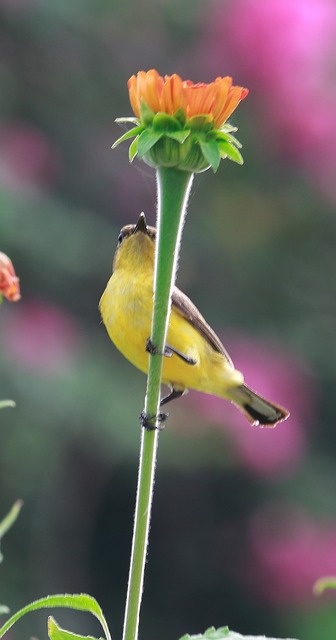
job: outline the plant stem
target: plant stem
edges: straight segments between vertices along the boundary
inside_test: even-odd
[[[192,181],[193,174],[170,168],[161,168],[157,170],[158,208],[156,250],[154,281],[154,301],[151,340],[159,352],[163,354],[169,318],[171,299],[171,293],[175,280],[179,249],[183,225],[186,213],[186,205]],[[141,444],[134,528],[131,559],[123,634],[123,640],[137,640],[146,556],[147,549],[158,440],[159,429],[150,430],[143,428]],[[159,426],[157,418],[160,402],[160,391],[163,357],[158,355],[149,357],[149,367],[145,405],[145,414],[152,417],[152,427]]]

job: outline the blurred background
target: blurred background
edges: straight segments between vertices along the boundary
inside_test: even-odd
[[[22,515],[1,546],[5,558],[0,568],[0,601],[14,610],[48,593],[85,591],[99,599],[115,638],[121,635],[131,541],[140,436],[139,420],[147,378],[128,364],[110,343],[98,313],[98,301],[108,279],[120,226],[135,222],[142,209],[151,225],[155,223],[156,192],[154,171],[141,162],[129,165],[126,143],[111,151],[111,145],[123,132],[113,119],[131,114],[126,84],[131,74],[154,67],[162,74],[177,73],[196,82],[232,74],[235,84],[250,87],[250,94],[231,119],[243,144],[244,167],[224,161],[215,177],[210,171],[195,177],[182,248],[178,282],[215,328],[250,385],[291,410],[291,418],[274,431],[252,429],[229,403],[193,393],[172,405],[167,429],[161,434],[140,637],[170,639],[223,624],[242,633],[325,640],[336,637],[336,598],[312,596],[312,585],[319,576],[336,573],[336,411],[335,273],[336,269],[336,6],[334,0],[149,0],[134,3],[129,0],[0,0],[0,249],[11,257],[21,281],[22,299],[17,305],[4,301],[0,309],[0,399],[12,398],[18,407],[0,412],[0,513],[3,517],[17,497],[25,500]],[[46,637],[46,613],[23,620],[9,637]],[[55,619],[80,633],[100,633],[85,615],[58,612]]]

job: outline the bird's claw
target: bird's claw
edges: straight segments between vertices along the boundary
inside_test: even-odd
[[[161,431],[165,427],[165,423],[167,419],[169,414],[161,412],[155,415],[148,416],[143,409],[140,415],[140,423],[142,427],[149,431],[157,430]]]

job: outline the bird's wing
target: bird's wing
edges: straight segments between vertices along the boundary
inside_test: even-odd
[[[230,357],[219,338],[205,320],[197,308],[185,294],[175,286],[172,295],[172,307],[191,324],[194,328],[198,330],[213,349],[223,355],[228,364],[233,367],[233,363]]]

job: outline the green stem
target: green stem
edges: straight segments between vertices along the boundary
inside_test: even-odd
[[[179,249],[183,225],[186,213],[186,205],[192,181],[193,174],[170,168],[159,168],[157,172],[158,198],[158,209],[156,255],[154,281],[154,301],[151,340],[160,353],[164,351],[171,301],[171,293],[175,280]],[[123,640],[137,640],[139,620],[149,529],[159,431],[143,429],[142,434],[135,517],[127,598],[124,625]],[[162,356],[155,355],[150,357],[145,406],[146,416],[152,416],[152,427],[159,426],[156,417],[159,413],[162,366]]]

